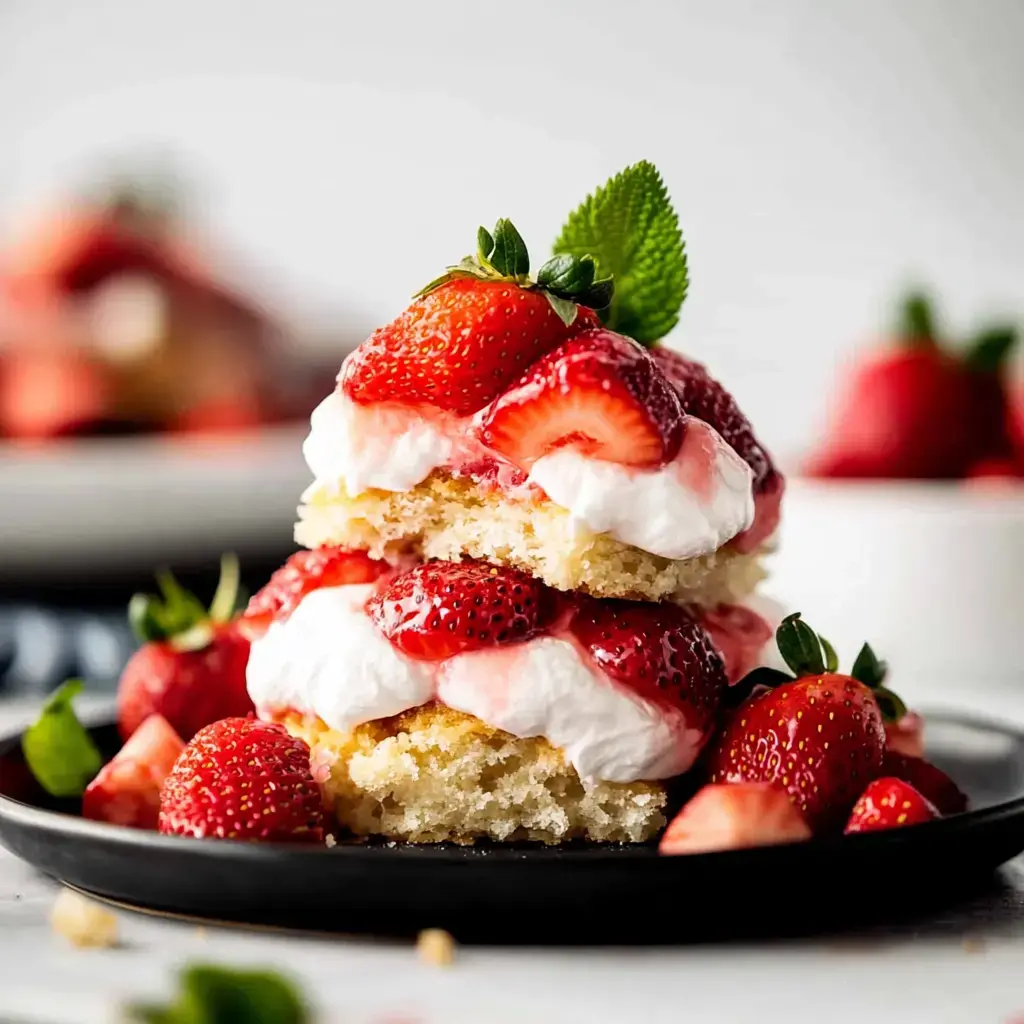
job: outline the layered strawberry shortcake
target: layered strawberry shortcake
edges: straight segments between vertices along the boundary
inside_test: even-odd
[[[689,771],[713,731],[726,686],[760,664],[780,617],[753,606],[763,556],[778,523],[783,480],[730,394],[701,365],[655,343],[674,323],[686,290],[686,262],[677,221],[656,170],[642,163],[612,180],[571,217],[555,255],[531,278],[526,245],[508,220],[478,234],[477,251],[427,286],[395,321],[377,331],[344,361],[335,391],[315,410],[304,452],[315,479],[303,497],[295,538],[306,548],[256,598],[245,621],[255,636],[248,671],[249,692],[259,711],[309,741],[317,777],[341,823],[354,833],[420,841],[492,839],[644,841],[660,829],[671,783]]]
[[[753,608],[702,610],[560,592],[519,570],[473,561],[397,567],[361,552],[323,548],[295,555],[253,599],[242,623],[253,641],[248,668],[248,691],[263,717],[281,722],[310,744],[314,775],[342,826],[354,833],[420,842],[498,840],[639,842],[651,838],[663,827],[669,782],[690,770],[715,727],[725,687],[764,660],[773,629]]]

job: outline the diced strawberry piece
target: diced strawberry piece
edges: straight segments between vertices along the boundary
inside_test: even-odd
[[[384,590],[370,599],[366,609],[383,634],[406,655],[423,660],[441,660],[463,652],[508,644],[528,639],[550,622],[555,610],[555,597],[540,581],[516,569],[500,568],[477,562],[450,563],[436,562],[422,565],[393,579]]]
[[[919,792],[945,816],[963,812],[968,808],[968,798],[948,775],[934,765],[920,757],[908,756],[890,749],[884,756],[881,771],[884,775],[894,777],[907,783]]]
[[[524,289],[511,282],[460,278],[446,283],[415,300],[394,322],[376,331],[345,360],[339,385],[346,396],[359,403],[392,402],[435,407],[461,416],[476,412],[494,399],[540,357],[573,335],[600,322],[593,311],[580,306],[572,326],[564,324],[541,291]]]
[[[725,668],[720,654],[691,613],[677,605],[607,599],[599,600],[581,596],[568,628],[600,668],[615,681],[655,704],[683,712],[688,728],[711,733],[726,682]]]
[[[899,779],[884,777],[871,782],[856,803],[845,829],[846,834],[887,829],[926,822],[939,817],[937,809],[919,792],[909,784]]]
[[[658,844],[661,855],[695,854],[805,841],[811,837],[810,828],[784,791],[765,783],[705,785],[682,809],[669,825]]]
[[[157,713],[144,720],[114,758],[104,766],[83,794],[82,814],[85,818],[141,829],[157,829],[161,787],[185,745],[166,719]]]
[[[895,722],[885,722],[887,752],[904,755],[909,757],[920,758],[924,756],[924,722],[920,715],[911,712],[904,715]]]
[[[254,639],[262,635],[273,621],[287,619],[305,595],[319,588],[374,582],[393,570],[388,563],[371,557],[364,551],[329,546],[296,552],[271,577],[267,584],[252,597],[241,621],[242,631]]]
[[[517,384],[498,398],[482,423],[479,434],[484,444],[526,469],[538,458],[567,445],[590,457],[629,466],[660,466],[676,456],[682,440],[683,420],[677,396],[646,351],[634,341],[604,329],[586,330],[534,363]]]

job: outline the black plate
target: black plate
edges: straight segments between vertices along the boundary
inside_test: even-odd
[[[97,895],[153,910],[215,919],[331,931],[405,934],[430,926],[446,927],[463,940],[647,942],[784,934],[895,917],[959,895],[966,885],[991,884],[993,870],[1024,849],[1024,734],[1007,727],[954,714],[928,715],[929,755],[969,792],[974,810],[942,821],[881,833],[819,839],[802,844],[672,858],[659,858],[653,848],[604,846],[448,848],[356,844],[310,848],[175,838],[86,821],[77,816],[77,806],[48,799],[31,778],[20,753],[20,733],[0,738],[0,843],[44,872]],[[112,724],[94,725],[93,734],[108,754],[118,745]]]

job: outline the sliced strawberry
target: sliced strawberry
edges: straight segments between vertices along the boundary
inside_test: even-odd
[[[811,838],[811,832],[807,824],[784,791],[763,782],[729,785],[706,785],[687,803],[669,825],[658,844],[661,855],[693,854],[797,842]]]
[[[289,735],[283,726],[246,718],[231,718],[211,724],[199,732],[185,748],[165,781],[162,792],[159,822],[159,832],[184,836],[284,842],[322,842],[327,825],[321,793],[310,771],[310,748],[300,739]]]
[[[709,732],[713,726],[726,680],[725,668],[721,656],[695,618],[686,610],[676,605],[581,597],[569,626],[572,633],[601,669],[615,681],[655,704],[684,712],[687,728]]]
[[[968,799],[951,778],[943,771],[922,758],[909,756],[890,750],[885,755],[881,770],[884,775],[894,777],[907,783],[917,790],[944,815],[949,815],[964,812],[968,806]]]
[[[468,415],[486,406],[541,356],[581,330],[600,323],[594,312],[581,306],[572,325],[567,326],[541,291],[524,289],[511,282],[457,278],[416,299],[394,322],[376,331],[345,360],[339,386],[347,396],[359,403],[390,402],[434,407],[460,415]]]
[[[898,721],[885,723],[887,753],[894,753],[916,758],[924,757],[924,722],[920,715],[913,713],[906,713]]]
[[[134,732],[115,757],[103,767],[87,788],[83,796],[82,813],[85,818],[142,829],[157,829],[161,787],[185,745],[166,719],[157,713],[147,718]]]
[[[397,577],[367,603],[368,612],[383,634],[406,655],[423,660],[441,660],[463,652],[522,641],[534,635],[551,621],[555,608],[555,597],[541,582],[518,570],[491,566],[480,562],[447,563],[436,562],[422,565]]]
[[[908,783],[895,778],[884,777],[875,780],[869,784],[855,804],[845,829],[846,834],[860,832],[881,830],[926,822],[939,817],[938,811],[924,796]]]
[[[632,340],[602,328],[585,331],[536,362],[512,389],[503,394],[489,411],[480,428],[481,441],[521,467],[528,467],[538,458],[561,447],[571,446],[590,457],[632,466],[656,466],[670,461],[678,451],[682,440],[683,420],[677,397],[646,351]]]
[[[326,546],[315,549],[296,552],[285,563],[250,600],[241,621],[241,627],[244,633],[254,639],[262,635],[273,621],[287,619],[305,595],[316,589],[346,585],[372,583],[393,569],[387,562],[371,558],[365,551],[346,549],[334,546]]]

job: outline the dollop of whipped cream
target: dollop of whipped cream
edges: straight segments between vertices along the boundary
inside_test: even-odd
[[[588,457],[569,447],[541,457],[532,466],[528,481],[541,489],[552,502],[568,510],[575,524],[594,533],[607,533],[620,541],[665,558],[684,559],[711,553],[752,526],[755,513],[751,469],[709,424],[688,416],[682,447],[670,464],[650,469],[630,467]],[[302,450],[315,479],[302,498],[307,499],[316,492],[337,493],[340,487],[353,499],[371,488],[400,492],[412,489],[436,470],[482,452],[480,444],[469,437],[470,420],[431,419],[399,406],[356,404],[337,390],[323,400],[312,414],[311,429]]]
[[[520,738],[543,737],[563,752],[584,782],[653,780],[677,776],[691,767],[705,738],[699,730],[687,729],[682,713],[649,702],[609,679],[570,639],[546,635],[508,646],[458,655],[441,662],[418,661],[401,654],[376,628],[364,608],[375,584],[321,588],[306,595],[288,619],[272,624],[265,635],[253,642],[247,669],[248,692],[260,713],[288,709],[317,716],[331,727],[345,733],[366,722],[394,715],[436,699]]]
[[[520,644],[469,653],[447,660],[439,672],[438,697],[442,702],[520,738],[542,736],[562,750],[585,784],[600,780],[616,782],[663,779],[681,774],[692,766],[706,737],[700,730],[687,729],[682,714],[656,706],[614,684],[603,672],[589,665],[571,640],[542,636]]]
[[[292,709],[316,715],[331,727],[346,732],[367,721],[395,715],[433,699],[435,687],[432,665],[404,657],[376,628],[364,608],[376,588],[373,583],[320,588],[305,595],[288,619],[272,623],[265,635],[252,643],[247,668],[247,689],[257,709]]]
[[[398,492],[410,490],[450,459],[454,445],[450,437],[425,418],[412,416],[405,409],[384,405],[361,405],[334,391],[316,407],[311,416],[311,429],[303,445],[303,455],[315,478],[313,488],[334,491],[340,486],[353,498],[372,488]]]
[[[623,542],[668,559],[688,559],[711,553],[750,526],[755,516],[751,469],[712,427],[700,420],[688,416],[681,450],[671,462],[657,469],[643,470],[586,457],[570,447],[543,456],[534,463],[528,479],[542,488],[551,500],[568,510],[574,522],[596,533],[608,533]]]

